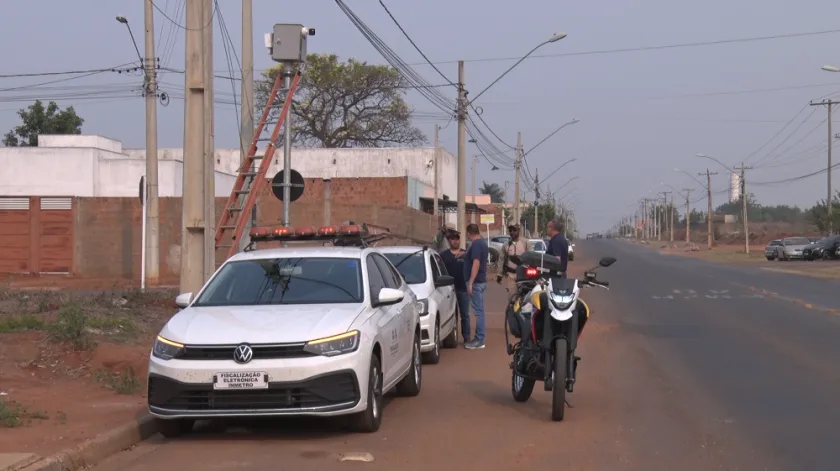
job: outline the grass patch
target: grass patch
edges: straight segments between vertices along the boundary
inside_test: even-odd
[[[96,379],[110,389],[118,394],[129,395],[139,391],[142,387],[142,382],[134,373],[133,369],[127,367],[117,373],[113,373],[106,371],[101,371],[96,375]]]
[[[24,406],[14,401],[4,399],[0,399],[0,428],[15,428],[24,425],[34,419],[41,420],[45,420],[49,418],[45,412],[39,411],[30,411]]]
[[[47,326],[47,331],[52,339],[58,341],[70,344],[77,350],[84,350],[92,348],[94,344],[86,330],[88,322],[87,318],[79,305],[71,302],[72,303],[62,306],[58,311],[56,320]]]
[[[27,314],[28,315],[5,317],[0,317],[0,333],[8,333],[43,330],[46,324],[43,319],[40,318],[33,315]]]

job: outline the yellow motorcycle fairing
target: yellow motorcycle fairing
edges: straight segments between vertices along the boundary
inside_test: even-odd
[[[587,304],[583,299],[579,297],[577,301],[583,306],[585,310],[586,318],[587,320],[590,316],[590,309]]]

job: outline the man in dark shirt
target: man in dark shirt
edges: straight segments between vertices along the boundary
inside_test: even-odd
[[[465,252],[460,246],[460,233],[454,230],[448,230],[445,235],[450,248],[440,252],[440,256],[448,272],[455,280],[454,285],[455,294],[460,318],[461,329],[461,333],[465,346],[470,340],[470,323],[469,319],[470,299],[467,289],[464,273],[464,258]]]
[[[560,218],[556,218],[547,224],[547,227],[550,238],[546,252],[547,255],[552,255],[561,259],[561,270],[563,274],[562,276],[565,277],[567,268],[569,248],[569,242],[563,235],[564,226],[562,221]]]
[[[478,225],[470,224],[466,227],[467,237],[472,242],[465,255],[464,274],[467,286],[467,291],[470,297],[472,309],[476,318],[476,332],[475,337],[472,341],[465,344],[466,349],[483,349],[485,345],[485,323],[484,294],[487,282],[486,271],[487,262],[489,257],[489,248],[486,241],[481,237]]]

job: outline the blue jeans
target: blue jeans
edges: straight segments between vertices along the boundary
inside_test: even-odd
[[[455,293],[460,319],[461,331],[462,337],[465,343],[471,340],[470,335],[471,328],[470,327],[469,313],[470,307],[470,297],[467,291],[456,291]]]
[[[484,293],[486,289],[486,283],[474,283],[473,286],[471,300],[471,307],[476,319],[476,332],[474,340],[482,344],[484,343],[486,330],[485,325]]]

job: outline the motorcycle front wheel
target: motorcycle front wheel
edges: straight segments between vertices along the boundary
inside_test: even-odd
[[[526,402],[531,397],[535,384],[535,380],[520,376],[516,371],[516,366],[519,361],[519,356],[518,354],[514,356],[514,367],[512,371],[512,377],[511,390],[514,400],[518,402]]]
[[[553,382],[552,389],[552,421],[563,421],[565,412],[565,403],[566,385],[568,357],[567,343],[565,339],[557,339],[555,342],[555,353],[553,361],[553,373],[552,378]]]

